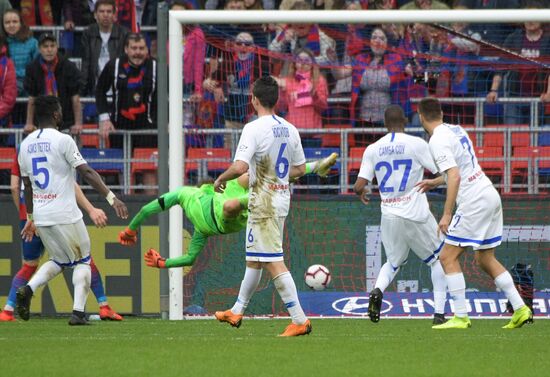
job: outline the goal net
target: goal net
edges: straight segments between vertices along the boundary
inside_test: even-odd
[[[264,74],[276,77],[281,87],[277,111],[299,128],[307,159],[313,160],[337,152],[341,159],[327,178],[305,177],[293,187],[294,195],[284,234],[285,260],[295,279],[305,311],[311,315],[365,316],[369,295],[385,257],[380,239],[380,205],[375,181],[371,205],[364,207],[351,192],[365,147],[384,134],[382,113],[389,104],[401,104],[409,120],[407,132],[426,138],[416,114],[417,102],[426,95],[440,98],[446,122],[466,126],[480,163],[503,197],[505,231],[497,255],[534,302],[536,315],[548,316],[550,280],[549,270],[550,232],[550,101],[549,77],[550,50],[548,25],[539,22],[550,19],[549,10],[479,11],[368,11],[224,11],[170,12],[170,187],[194,183],[207,176],[215,177],[230,164],[243,125],[254,118],[249,85]],[[170,270],[170,319],[180,319],[183,313],[211,313],[233,306],[245,268],[244,252],[245,232],[212,238],[192,268]],[[385,294],[383,313],[392,316],[421,316],[433,314],[430,271],[413,253]],[[467,253],[462,263],[466,278],[472,315],[499,316],[507,311],[504,296],[495,292],[493,281],[476,266],[472,253]],[[285,309],[266,273],[246,312],[252,315],[284,315]],[[323,264],[332,272],[332,285],[324,292],[312,292],[304,285],[303,274],[311,264]],[[179,209],[170,213],[170,257],[181,253],[182,229],[192,230]],[[429,197],[434,215],[439,218],[443,209],[444,189]]]

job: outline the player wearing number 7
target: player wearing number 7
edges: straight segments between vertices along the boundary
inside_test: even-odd
[[[479,165],[471,142],[466,131],[462,127],[444,123],[440,102],[434,98],[423,98],[418,109],[421,123],[430,136],[429,145],[431,153],[442,176],[435,179],[422,181],[419,186],[423,192],[447,182],[447,190],[443,216],[439,223],[439,228],[446,236],[440,258],[445,271],[449,292],[454,301],[455,316],[446,323],[434,326],[435,329],[464,329],[471,326],[467,311],[465,292],[465,279],[458,259],[468,246],[473,246],[476,262],[486,273],[494,279],[495,284],[505,295],[513,307],[514,313],[511,320],[504,328],[519,328],[532,318],[532,312],[524,303],[515,286],[510,274],[495,257],[495,249],[501,242],[503,230],[503,217],[500,196]],[[455,203],[457,207],[453,218]]]
[[[436,174],[437,169],[430,155],[428,145],[424,140],[404,133],[404,128],[407,122],[403,111],[399,105],[391,105],[385,110],[384,121],[389,133],[374,143],[368,146],[364,152],[360,170],[354,189],[355,193],[360,196],[362,202],[367,204],[369,191],[366,183],[376,178],[378,183],[381,200],[381,236],[387,259],[380,271],[374,288],[369,297],[368,315],[373,322],[379,322],[383,293],[396,275],[400,267],[406,263],[410,248],[425,263],[430,266],[434,297],[434,324],[445,323],[444,311],[446,295],[446,284],[444,272],[438,259],[438,254],[443,244],[438,234],[437,224],[434,217],[430,211],[426,195],[419,192],[415,185],[422,180],[425,168]]]

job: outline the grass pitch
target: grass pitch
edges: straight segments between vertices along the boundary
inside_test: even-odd
[[[401,376],[484,376],[546,376],[550,368],[549,348],[550,320],[539,320],[518,330],[505,330],[500,328],[507,320],[472,320],[473,327],[467,330],[439,331],[431,330],[431,320],[394,320],[382,319],[377,325],[365,320],[312,319],[313,331],[311,335],[294,338],[276,338],[290,321],[286,320],[258,320],[244,319],[240,330],[211,320],[164,321],[160,320],[127,318],[121,323],[93,321],[90,327],[68,327],[67,318],[59,319],[31,318],[30,322],[0,323],[0,338],[3,346],[0,355],[2,376],[159,376],[218,376],[222,377],[241,376],[378,376],[382,377]]]

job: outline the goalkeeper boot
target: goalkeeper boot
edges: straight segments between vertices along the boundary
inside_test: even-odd
[[[432,326],[432,329],[443,329],[441,330],[450,329],[466,329],[471,327],[471,322],[468,316],[462,317],[453,316],[453,317],[444,323],[443,324],[435,325]]]
[[[26,285],[17,289],[16,294],[16,310],[22,320],[28,321],[30,316],[30,308],[33,292],[30,286]]]
[[[368,311],[368,315],[371,321],[375,323],[379,322],[380,318],[380,314],[382,302],[383,294],[379,288],[375,288],[370,294],[369,299]]]
[[[507,325],[503,326],[503,328],[508,329],[521,328],[526,322],[532,321],[532,316],[533,318],[532,312],[527,305],[522,306],[522,307],[515,311],[510,321]]]
[[[219,311],[215,312],[215,316],[218,321],[223,322],[227,322],[233,327],[239,328],[241,325],[242,320],[243,316],[242,314],[235,314],[229,309],[225,311]]]
[[[292,323],[287,326],[284,331],[284,332],[277,336],[282,337],[289,337],[296,336],[307,335],[312,331],[312,327],[309,318],[304,324],[300,325]]]
[[[330,153],[332,154],[323,159],[319,160],[313,170],[313,172],[320,176],[321,177],[326,177],[336,162],[338,155],[337,153]]]
[[[108,305],[102,305],[104,306],[100,306],[99,315],[101,320],[122,321],[123,319],[124,318],[117,313]]]
[[[71,326],[78,326],[89,325],[89,324],[88,320],[84,317],[81,317],[73,313],[68,323]]]
[[[447,319],[445,318],[445,314],[439,313],[435,313],[434,316],[432,325],[438,325],[443,324],[447,322]]]
[[[0,312],[0,322],[5,322],[16,321],[13,311],[2,310],[4,311]]]

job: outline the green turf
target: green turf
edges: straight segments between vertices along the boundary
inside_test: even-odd
[[[383,320],[376,325],[367,320],[340,320],[314,319],[312,335],[295,338],[276,338],[289,321],[285,320],[244,320],[240,330],[211,320],[164,321],[152,319],[127,319],[123,322],[94,322],[88,327],[69,327],[66,319],[51,319],[31,318],[30,322],[0,323],[0,339],[3,345],[0,355],[2,376],[217,376],[223,377],[236,376],[377,376],[381,377],[400,376],[485,376],[545,376],[550,369],[548,354],[550,334],[550,321],[542,320],[518,330],[505,330],[500,328],[506,320],[472,320],[473,327],[467,330],[435,331],[428,320]]]

